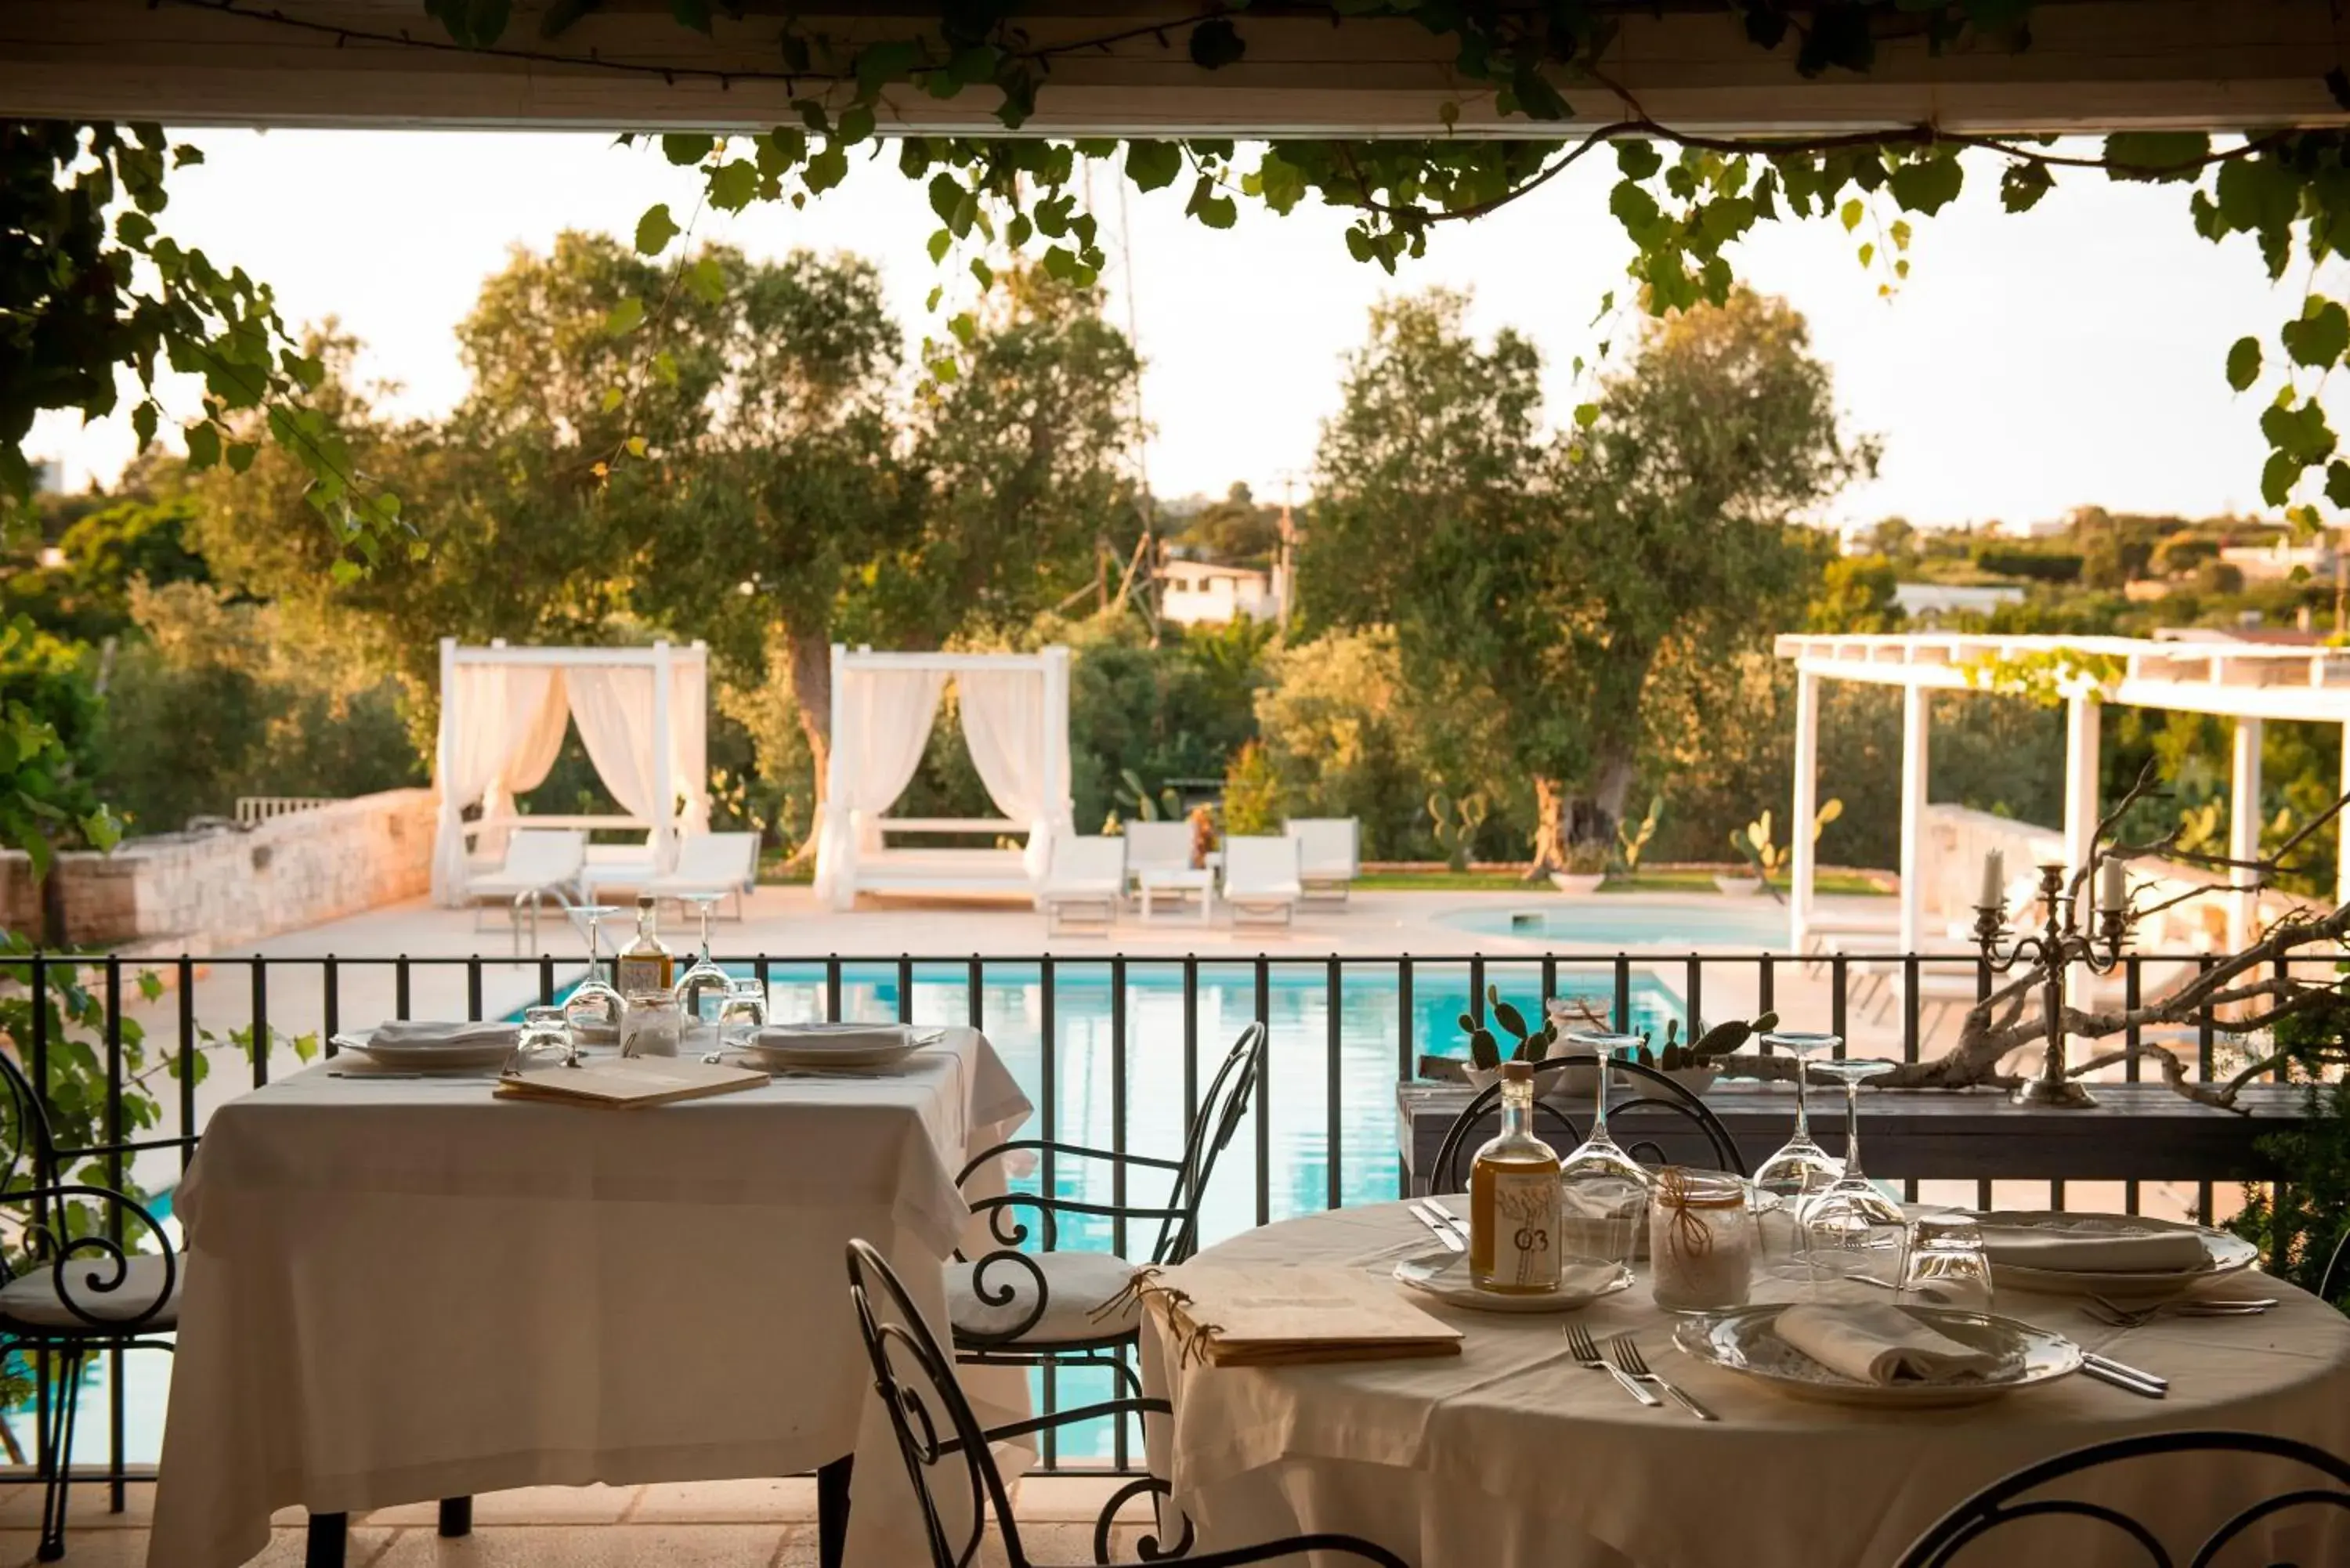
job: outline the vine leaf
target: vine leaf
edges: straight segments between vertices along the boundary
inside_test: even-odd
[[[681,231],[674,221],[666,203],[657,203],[644,213],[637,224],[634,240],[635,248],[640,254],[650,255],[660,254]]]
[[[1180,171],[1182,160],[1180,147],[1174,142],[1136,139],[1128,144],[1126,172],[1139,191],[1149,192],[1170,185]]]
[[[707,35],[712,33],[712,25],[710,0],[671,0],[671,12],[673,18],[681,25]],[[806,68],[804,60],[796,68]]]
[[[2028,161],[2011,164],[2003,172],[2001,182],[2001,196],[2003,209],[2011,213],[2030,211],[2054,186],[2054,178],[2048,168],[2041,163]]]
[[[552,39],[567,31],[584,16],[600,7],[603,0],[552,0],[540,20],[538,31],[541,37]]]
[[[2118,181],[2144,181],[2158,182],[2190,182],[2199,179],[2210,151],[2210,138],[2206,133],[2181,131],[2135,131],[2113,134],[2106,140],[2104,153],[2109,178]]]
[[[2293,361],[2304,367],[2322,368],[2332,366],[2350,346],[2350,315],[2340,303],[2314,296],[2306,302],[2302,318],[2283,325],[2279,335]]]
[[[452,41],[469,48],[486,48],[495,44],[504,32],[510,16],[510,0],[425,0],[424,11],[440,21]]]
[[[1193,64],[1205,70],[1215,70],[1238,62],[1245,54],[1246,45],[1230,18],[1219,16],[1204,20],[1192,28],[1188,37],[1188,51]]]
[[[2327,500],[2338,508],[2350,509],[2350,464],[2337,459],[2327,463],[2324,493]]]
[[[1955,156],[1944,155],[1906,163],[1892,172],[1887,185],[1903,209],[1933,215],[1961,193],[1965,173]]]
[[[2258,378],[2262,368],[2262,357],[2260,344],[2252,336],[2245,336],[2238,339],[2231,347],[2227,356],[2226,371],[2228,382],[2233,390],[2240,392],[2249,389]]]

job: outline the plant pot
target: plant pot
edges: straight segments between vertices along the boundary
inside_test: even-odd
[[[1692,1094],[1701,1096],[1721,1075],[1721,1068],[1718,1064],[1709,1063],[1700,1065],[1667,1070],[1665,1075],[1677,1085]]]
[[[1571,895],[1581,896],[1596,893],[1606,880],[1607,873],[1603,871],[1596,873],[1555,872],[1550,874],[1550,881],[1558,891]]]
[[[1499,1068],[1486,1069],[1469,1064],[1462,1067],[1463,1076],[1474,1091],[1482,1091],[1502,1081]]]
[[[1759,877],[1715,874],[1712,878],[1719,892],[1724,895],[1738,897],[1753,897],[1761,892],[1763,884]]]

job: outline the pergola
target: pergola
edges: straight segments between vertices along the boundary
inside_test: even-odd
[[[651,870],[666,868],[674,836],[707,829],[707,650],[700,641],[680,649],[664,640],[639,648],[577,649],[509,646],[463,647],[448,638],[441,642],[441,708],[433,780],[441,796],[432,865],[434,902],[449,906],[464,903],[469,836],[479,849],[495,854],[515,826],[647,830]],[[626,815],[517,815],[514,799],[546,779],[573,722],[600,779]],[[481,815],[468,823],[462,813],[478,803]]]
[[[1069,649],[1054,646],[1035,653],[879,652],[835,645],[831,651],[832,732],[816,869],[816,891],[836,909],[850,909],[860,888],[879,892],[953,894],[1032,893],[1045,880],[1054,835],[1070,831]],[[906,790],[922,758],[946,681],[955,680],[961,722],[973,766],[1002,817],[894,818],[886,815]],[[886,836],[891,834],[1024,836],[1024,848],[891,848]]]
[[[2089,854],[2099,815],[2101,712],[2106,703],[2195,712],[2233,720],[2229,857],[2242,861],[2259,854],[2262,729],[2267,720],[2319,722],[2350,726],[2350,650],[2097,637],[1950,635],[1781,636],[1774,650],[1798,669],[1792,836],[1791,937],[1800,951],[1813,926],[1815,856],[1810,827],[1819,805],[1817,770],[1820,682],[1833,679],[1898,687],[1903,698],[1899,847],[1901,951],[1920,951],[1924,888],[1923,850],[1929,750],[1929,695],[1935,691],[1990,691],[2002,661],[2033,659],[2057,679],[2067,713],[2063,839],[2067,866],[2077,868]],[[2254,893],[2235,895],[2234,934],[2241,937],[2251,924]],[[2350,902],[2350,835],[2346,835],[2337,871],[2337,899]],[[2345,731],[2345,788],[2350,790],[2350,731]],[[2232,882],[2244,888],[2250,874],[2238,872]]]

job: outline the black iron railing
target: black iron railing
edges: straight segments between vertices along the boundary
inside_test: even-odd
[[[1409,1189],[1397,1146],[1395,1085],[1417,1077],[1422,1054],[1461,1054],[1461,1012],[1482,1023],[1490,984],[1521,1005],[1576,994],[1617,1029],[1638,1028],[1784,1009],[1788,1023],[1852,1036],[1856,1023],[1878,1039],[1856,1044],[1912,1060],[1955,1033],[1957,1014],[1995,983],[1991,971],[1970,956],[1550,952],[1518,955],[1032,955],[951,957],[743,954],[720,961],[766,982],[778,1016],[968,1023],[988,1033],[1030,1092],[1037,1133],[1119,1148],[1174,1143],[1198,1110],[1201,1056],[1220,1057],[1239,1024],[1253,1018],[1274,1032],[1253,1115],[1253,1189],[1239,1194],[1230,1159],[1211,1193],[1211,1234]],[[337,1033],[391,1018],[507,1015],[559,998],[586,971],[582,956],[247,956],[143,960],[41,953],[0,968],[0,982],[30,994],[30,1035],[15,1045],[44,1095],[82,1094],[103,1067],[99,1137],[58,1157],[72,1169],[98,1160],[111,1185],[168,1189],[193,1159],[211,1106],[317,1054],[333,1055]],[[127,1447],[124,1370],[119,1352],[107,1369],[106,1459],[89,1471],[116,1484],[152,1473]],[[2120,971],[2124,1001],[2134,1002],[2210,958],[2131,954]],[[103,1024],[55,1038],[46,1002],[63,985],[98,989]],[[2206,1012],[2191,1026],[2197,1076],[2212,1076],[2227,1025]],[[131,1137],[130,1096],[154,1099],[156,1125]],[[1048,1149],[1031,1181],[1057,1191],[1064,1178]],[[39,1430],[53,1417],[46,1386],[30,1414]],[[1086,1241],[1116,1250],[1126,1242],[1122,1224]],[[2039,1178],[2020,1141],[2012,1178]],[[203,1056],[206,1078],[161,1064]],[[1050,1409],[1062,1396],[1048,1371],[1038,1394]],[[2199,1177],[2199,1209],[2210,1214],[2213,1181]],[[2064,1206],[2062,1178],[2051,1180],[2050,1207]],[[1045,1465],[1065,1459],[1047,1434]],[[1106,1459],[1128,1459],[1122,1433]],[[1129,1200],[1121,1171],[1111,1201]]]

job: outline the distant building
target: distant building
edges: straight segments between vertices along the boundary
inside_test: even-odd
[[[2219,559],[2240,569],[2246,581],[2273,581],[2290,578],[2297,568],[2315,576],[2330,576],[2334,568],[2333,548],[2323,539],[2295,545],[2289,535],[2280,533],[2271,544],[2226,547],[2220,551]]]
[[[2073,525],[2070,518],[2053,518],[2013,523],[1999,522],[1991,525],[1992,530],[2007,536],[2029,539],[2056,538],[2064,535]]]
[[[1901,609],[1912,619],[1932,620],[1951,613],[1988,613],[2001,606],[2023,602],[2026,594],[2021,587],[1997,586],[1964,586],[1921,582],[1900,582],[1895,586],[1895,597]]]
[[[1160,588],[1161,615],[1167,619],[1184,625],[1222,625],[1243,616],[1259,621],[1279,618],[1284,584],[1281,574],[1184,559],[1168,559],[1155,574]]]
[[[64,490],[64,466],[61,459],[34,459],[30,464],[33,493],[36,495],[61,494]]]

